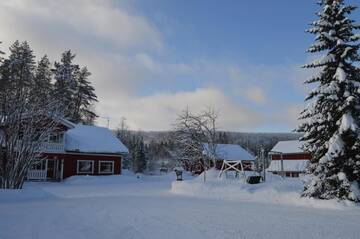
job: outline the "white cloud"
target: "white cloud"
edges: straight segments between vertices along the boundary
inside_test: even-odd
[[[245,92],[246,97],[250,100],[257,103],[264,104],[267,100],[264,90],[259,87],[249,87]]]
[[[130,126],[135,129],[170,129],[179,112],[187,108],[194,112],[200,112],[204,110],[208,107],[212,107],[219,112],[219,124],[223,129],[240,130],[244,130],[249,127],[253,127],[261,123],[261,118],[259,114],[238,104],[236,104],[222,92],[217,89],[207,88],[203,88],[192,91],[188,91],[173,93],[160,93],[149,96],[136,98],[129,100],[114,102],[109,104],[109,102],[103,102],[102,107],[110,114],[111,112],[118,111],[118,114],[126,117]]]
[[[0,5],[1,9],[2,29],[15,33],[18,37],[23,38],[28,34],[32,35],[32,31],[45,34],[37,37],[42,37],[55,39],[56,38],[63,42],[73,38],[81,37],[85,44],[92,41],[97,40],[103,41],[103,44],[110,44],[113,46],[122,48],[143,47],[158,49],[162,49],[163,45],[160,33],[145,18],[129,13],[122,9],[115,6],[113,1],[107,0],[58,0],[54,1],[40,0],[29,0],[25,1],[19,0],[13,0],[9,1],[1,1]],[[17,33],[14,25],[22,31]]]
[[[267,66],[248,66],[230,65],[209,59],[203,60],[195,59],[191,62],[180,62],[170,59],[162,33],[147,18],[121,7],[116,0],[58,0],[54,1],[40,0],[13,0],[9,1],[0,1],[0,27],[3,33],[0,40],[4,42],[0,46],[3,51],[16,39],[29,41],[37,56],[48,54],[52,60],[58,60],[61,52],[70,48],[77,54],[76,62],[82,65],[87,65],[92,74],[91,80],[95,87],[99,100],[97,111],[100,115],[110,117],[112,127],[116,127],[122,117],[126,117],[131,128],[149,130],[169,129],[180,111],[188,106],[195,111],[201,111],[209,105],[219,110],[221,128],[231,130],[251,130],[268,123],[270,116],[243,104],[242,100],[244,97],[252,102],[264,104],[272,100],[269,93],[278,84],[278,75],[287,75],[294,79],[302,78],[301,74],[292,68]],[[278,122],[288,122],[288,119],[272,117],[271,119]]]

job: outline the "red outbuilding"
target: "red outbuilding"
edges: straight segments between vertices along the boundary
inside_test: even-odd
[[[287,177],[299,177],[299,175],[305,172],[306,168],[309,163],[311,158],[310,154],[303,151],[301,146],[303,146],[301,142],[297,140],[292,140],[290,141],[279,141],[269,153],[271,160],[270,166],[268,167],[267,171],[271,172],[275,174],[282,174]]]

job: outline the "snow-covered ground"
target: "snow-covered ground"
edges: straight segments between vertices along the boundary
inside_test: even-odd
[[[218,178],[219,172],[215,170],[211,170],[207,172],[205,184],[202,175],[201,175],[193,180],[189,180],[182,182],[172,182],[172,192],[176,194],[200,198],[222,199],[246,202],[257,202],[269,204],[273,204],[319,208],[343,209],[345,210],[355,206],[352,202],[346,201],[338,202],[334,200],[323,201],[300,197],[300,193],[303,188],[303,182],[298,178],[287,178],[283,179],[279,176],[271,173],[267,173],[267,182],[253,185],[245,183],[244,179],[227,178],[223,175],[221,179]],[[254,175],[254,172],[245,172],[249,176]]]
[[[173,182],[175,175],[171,174],[160,176],[142,176],[138,178],[130,174],[119,176],[97,177],[73,177],[62,183],[27,183],[22,191],[0,191],[0,239],[43,238],[85,238],[89,239],[98,238],[104,239],[109,238],[154,238],[158,239],[167,238],[276,238],[360,238],[360,208],[356,206],[329,202],[312,201],[297,203],[299,192],[301,185],[297,180],[281,180],[271,177],[268,183],[256,185],[246,185],[235,181],[215,179],[216,172],[209,172],[207,181],[204,185],[201,178],[194,179],[187,175],[184,182]]]

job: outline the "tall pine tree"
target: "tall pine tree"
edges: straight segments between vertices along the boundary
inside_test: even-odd
[[[26,41],[20,43],[19,41],[15,41],[15,43],[9,47],[10,53],[9,58],[5,60],[4,65],[5,69],[4,70],[4,76],[8,82],[9,90],[10,88],[14,97],[27,97],[30,95],[30,91],[34,84],[35,57],[30,47]]]
[[[79,65],[73,64],[73,60],[75,56],[70,50],[63,52],[60,62],[55,62],[53,71],[54,75],[55,82],[54,87],[54,96],[60,103],[64,109],[65,113],[65,117],[69,118],[71,120],[75,120],[72,118],[75,107],[74,97],[76,93],[76,88],[77,86],[76,79],[79,69]]]
[[[356,7],[345,5],[343,0],[321,0],[319,3],[322,9],[317,15],[319,19],[313,22],[308,32],[316,35],[315,43],[309,47],[308,52],[313,53],[325,52],[326,56],[303,67],[319,69],[319,73],[304,83],[311,84],[315,83],[316,87],[310,92],[306,99],[310,104],[301,114],[302,123],[297,130],[303,133],[304,149],[312,154],[312,160],[308,170],[308,181],[305,186],[303,195],[323,199],[346,199],[356,201],[360,201],[360,195],[358,195],[360,179],[359,175],[360,157],[359,129],[360,123],[360,70],[356,66],[356,62],[360,60],[358,52],[360,36],[353,33],[360,27],[347,17]]]
[[[34,80],[34,84],[31,91],[31,94],[37,102],[42,102],[40,101],[46,102],[50,99],[52,88],[52,76],[53,74],[51,68],[51,64],[47,56],[48,55],[44,55],[38,63],[37,67],[36,68]]]
[[[92,124],[97,116],[93,109],[92,104],[97,101],[97,97],[95,93],[95,90],[88,79],[91,74],[86,67],[82,67],[80,71],[77,72],[77,76],[76,78],[77,82],[76,90],[74,98],[74,110],[72,114],[72,119],[76,122],[81,122],[85,124]]]

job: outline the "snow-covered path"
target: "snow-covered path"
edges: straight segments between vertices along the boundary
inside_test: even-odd
[[[167,238],[300,238],[359,238],[360,232],[360,211],[357,207],[343,210],[327,209],[321,209],[249,202],[193,198],[170,193],[171,181],[169,177],[164,178],[156,177],[144,180],[124,178],[112,183],[110,178],[108,184],[94,182],[85,184],[80,180],[62,184],[55,183],[45,184],[31,184],[22,192],[0,192],[0,239],[17,238],[15,239],[27,238],[72,238],[85,239],[99,238],[103,239],[110,238],[154,238],[158,239]]]

